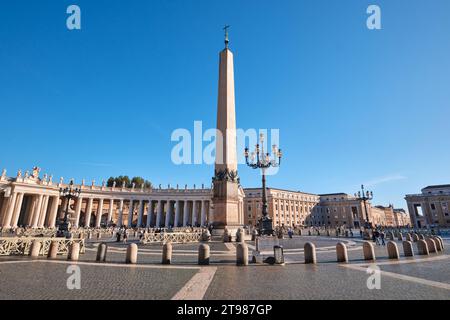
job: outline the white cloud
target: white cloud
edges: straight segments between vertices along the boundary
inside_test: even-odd
[[[378,185],[384,183],[401,180],[407,179],[408,178],[404,176],[399,174],[393,174],[395,175],[390,175],[378,178],[372,179],[374,180],[367,181],[367,182],[363,184],[368,187],[373,187]]]

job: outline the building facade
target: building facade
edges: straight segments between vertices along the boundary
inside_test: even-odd
[[[405,198],[410,216],[411,224],[417,228],[434,227],[450,227],[450,184],[445,185],[439,185],[429,186],[422,189],[420,194],[414,194],[406,195]]]
[[[368,200],[365,205],[364,202],[350,195],[343,193],[324,194],[320,195],[302,192],[271,188],[267,188],[267,198],[269,215],[273,220],[274,226],[306,227],[310,226],[334,228],[340,226],[351,228],[359,228],[363,226],[367,215],[372,223],[379,226],[407,226],[410,220],[403,217],[407,214],[395,213],[394,207],[373,207]],[[261,216],[262,197],[261,188],[245,188],[244,209],[245,213],[244,218],[246,224],[255,225]],[[396,215],[398,222],[395,222]]]

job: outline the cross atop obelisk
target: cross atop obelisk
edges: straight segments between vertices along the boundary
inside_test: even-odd
[[[229,42],[229,34],[228,29],[231,27],[228,25],[224,25],[226,26],[222,29],[225,31],[225,48],[228,48]]]

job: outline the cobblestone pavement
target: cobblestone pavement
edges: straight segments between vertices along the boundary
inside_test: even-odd
[[[44,257],[34,260],[27,257],[0,257],[0,299],[168,299],[175,298],[198,299],[244,299],[257,300],[282,299],[450,299],[450,257],[444,253],[431,254],[427,256],[404,257],[401,243],[397,241],[401,260],[388,260],[386,247],[380,246],[375,247],[376,263],[380,270],[380,289],[369,290],[366,283],[371,275],[366,272],[369,264],[362,259],[362,242],[357,239],[338,239],[325,237],[305,236],[296,238],[285,245],[285,266],[275,266],[252,264],[246,267],[235,267],[235,244],[225,244],[219,241],[210,242],[211,252],[211,265],[203,267],[197,266],[197,254],[198,244],[174,244],[172,266],[161,266],[161,245],[139,245],[138,265],[125,265],[126,244],[116,243],[108,239],[100,240],[108,243],[107,263],[95,263],[97,240],[87,241],[87,252],[81,255],[78,263],[81,273],[81,290],[69,290],[66,283],[70,275],[66,270],[72,264],[62,255],[56,260],[48,260]],[[317,248],[318,265],[304,265],[303,244],[308,241],[315,243]],[[345,242],[349,249],[349,264],[336,264],[335,244],[341,241]],[[254,247],[254,242],[249,242],[250,254]],[[445,239],[446,248],[450,245],[449,239]]]

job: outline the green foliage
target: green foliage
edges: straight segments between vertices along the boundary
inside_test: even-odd
[[[123,183],[125,183],[125,187],[129,188],[133,187],[132,186],[134,182],[136,188],[141,188],[142,184],[144,184],[144,188],[148,189],[152,187],[152,186],[151,182],[141,177],[134,177],[131,179],[127,176],[121,176],[123,175],[116,177],[110,177],[107,182],[107,187],[112,187],[115,181],[116,187],[122,187]]]

